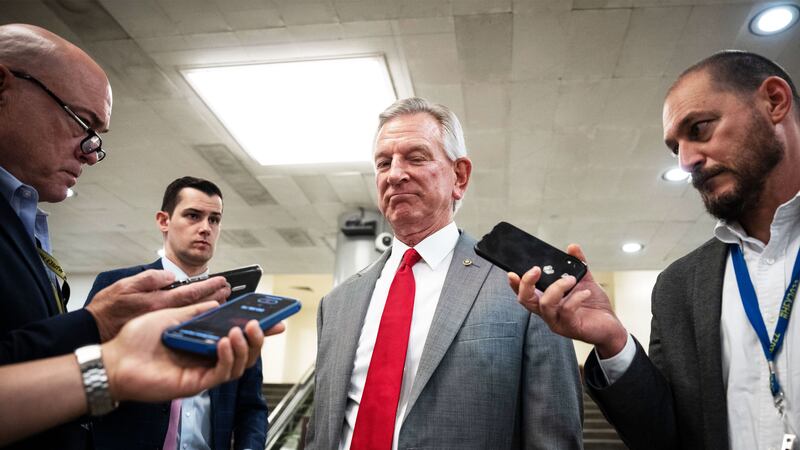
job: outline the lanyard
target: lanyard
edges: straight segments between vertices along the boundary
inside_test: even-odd
[[[39,254],[42,261],[57,277],[63,281],[62,288],[58,289],[57,285],[51,281],[51,285],[59,314],[63,314],[65,311],[65,307],[69,297],[70,290],[67,281],[66,273],[56,259],[50,254],[43,249],[38,239],[36,241]]]
[[[786,290],[781,305],[779,316],[773,337],[770,341],[763,319],[759,309],[757,297],[740,246],[731,243],[730,250],[734,269],[743,306],[747,316],[758,337],[767,361],[770,374],[769,380],[771,393],[778,412],[783,415],[784,394],[778,381],[774,363],[775,355],[780,351],[800,281],[800,251],[795,260],[789,285]]]

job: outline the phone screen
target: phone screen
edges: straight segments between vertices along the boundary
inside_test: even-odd
[[[296,300],[257,294],[252,294],[240,300],[235,301],[223,307],[219,308],[210,314],[202,316],[180,327],[175,331],[206,338],[226,336],[232,327],[238,327],[242,328],[251,320],[261,321],[297,303]]]

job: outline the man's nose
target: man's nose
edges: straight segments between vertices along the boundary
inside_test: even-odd
[[[82,164],[86,164],[90,166],[95,164],[99,161],[98,152],[84,153],[81,149],[79,144],[76,150],[77,154],[77,158]]]
[[[699,168],[702,168],[705,158],[703,154],[699,150],[698,146],[689,142],[679,142],[678,161],[680,168],[686,172],[690,173]]]
[[[401,162],[396,160],[393,160],[388,171],[388,182],[392,184],[396,184],[408,179],[408,176],[405,165]]]

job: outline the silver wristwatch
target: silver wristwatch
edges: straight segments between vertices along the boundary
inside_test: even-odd
[[[101,346],[96,344],[79,348],[74,352],[81,371],[82,378],[85,391],[90,415],[94,416],[98,416],[106,414],[112,411],[118,406],[118,402],[114,401],[111,397],[109,389],[108,378],[102,359]]]

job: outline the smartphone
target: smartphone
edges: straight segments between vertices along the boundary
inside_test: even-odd
[[[264,294],[248,293],[237,297],[188,321],[165,330],[162,336],[162,340],[166,346],[175,349],[189,352],[206,357],[216,358],[216,347],[219,340],[227,335],[234,326],[242,328],[251,320],[257,320],[263,330],[267,330],[284,319],[298,312],[302,306],[298,300],[290,298]]]
[[[587,267],[582,261],[554,247],[507,222],[500,222],[474,246],[476,253],[503,269],[521,276],[535,265],[542,269],[542,274],[536,285],[537,289],[543,291],[554,282],[563,277],[570,275],[579,280],[587,273]]]
[[[244,267],[222,272],[211,274],[208,278],[219,276],[224,276],[231,287],[231,293],[226,301],[239,296],[245,293],[251,293],[255,291],[262,275],[262,269],[258,264]],[[207,278],[189,278],[189,279],[175,282],[163,288],[164,290],[173,289],[196,281],[200,281]]]

